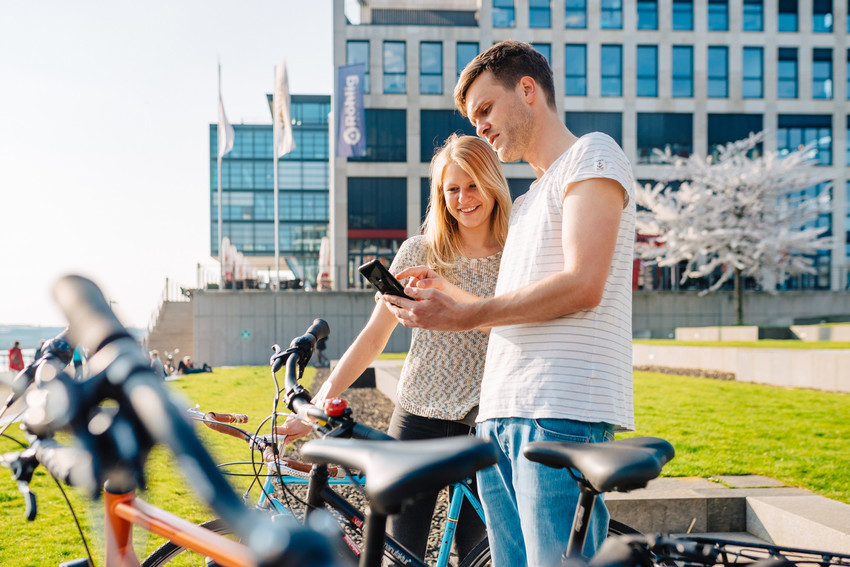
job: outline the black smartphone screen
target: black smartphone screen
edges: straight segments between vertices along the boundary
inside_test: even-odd
[[[360,272],[380,293],[399,296],[409,299],[412,299],[404,293],[404,287],[389,271],[379,260],[375,259],[366,263],[359,267]]]

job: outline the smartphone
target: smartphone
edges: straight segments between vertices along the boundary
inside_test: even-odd
[[[377,290],[383,294],[395,295],[409,299],[413,299],[404,293],[404,287],[377,258],[366,263],[359,267],[360,272]]]

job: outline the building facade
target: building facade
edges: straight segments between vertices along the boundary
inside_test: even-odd
[[[452,92],[460,71],[478,53],[504,38],[529,42],[548,58],[554,72],[557,104],[569,129],[578,135],[597,130],[610,134],[631,158],[636,180],[665,179],[665,167],[653,162],[653,148],[667,149],[681,155],[710,153],[714,146],[746,137],[752,131],[767,130],[764,150],[787,151],[816,140],[819,164],[831,179],[832,210],[816,222],[835,237],[833,248],[817,253],[817,274],[791,278],[779,286],[786,289],[847,289],[850,248],[850,115],[850,50],[848,46],[850,0],[485,0],[363,0],[353,13],[343,0],[334,0],[334,66],[365,63],[367,152],[360,158],[338,158],[330,151],[330,234],[336,289],[362,286],[355,267],[374,256],[391,259],[403,239],[417,233],[427,205],[428,165],[435,148],[453,131],[475,134],[471,125],[454,110]],[[527,163],[504,164],[514,195],[523,193],[534,178]],[[676,288],[675,278],[660,271],[640,284],[655,289]]]
[[[329,159],[328,122],[330,95],[291,95],[291,110],[296,149],[278,159],[279,254],[281,270],[302,271],[294,276],[314,286],[318,269],[318,255],[321,241],[328,231]],[[269,273],[275,270],[274,211],[273,131],[271,125],[234,124],[235,138],[233,148],[222,160],[222,232],[258,271]],[[217,124],[210,124],[210,256],[219,257],[217,174]]]

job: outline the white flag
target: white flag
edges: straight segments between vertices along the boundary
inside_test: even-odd
[[[275,86],[273,94],[273,121],[275,158],[278,158],[290,152],[295,148],[295,144],[292,131],[292,124],[290,108],[290,96],[285,62],[285,58],[275,66]]]
[[[232,150],[234,144],[235,136],[234,129],[228,121],[225,112],[221,92],[221,73],[219,64],[219,115],[217,132],[218,150],[219,159]]]

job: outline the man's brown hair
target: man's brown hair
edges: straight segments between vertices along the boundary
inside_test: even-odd
[[[546,58],[529,44],[512,40],[507,40],[496,44],[484,52],[476,56],[464,69],[461,73],[454,91],[455,104],[462,115],[466,117],[466,94],[471,85],[484,71],[490,71],[499,82],[508,89],[513,89],[523,76],[529,76],[539,85],[545,94],[549,107],[556,110],[553,74]]]

